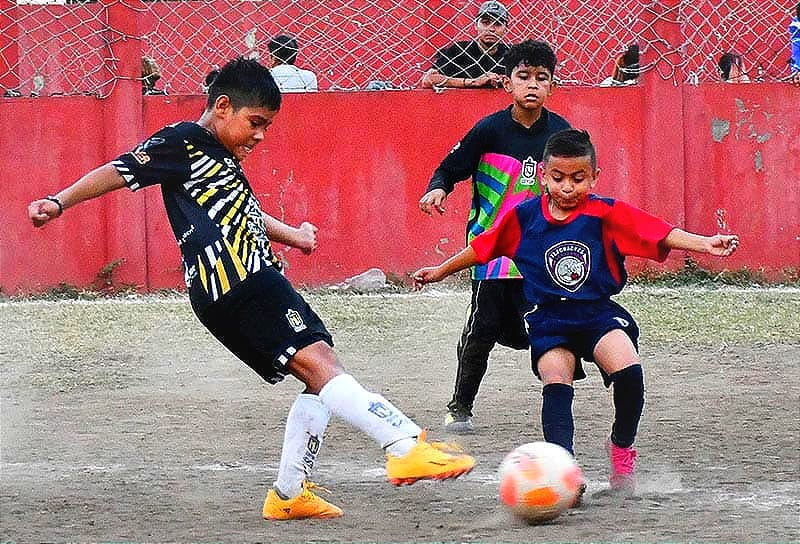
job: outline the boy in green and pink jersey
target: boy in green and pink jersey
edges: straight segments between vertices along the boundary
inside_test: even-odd
[[[504,89],[513,96],[511,106],[481,119],[448,154],[433,174],[425,194],[420,201],[420,209],[429,215],[435,210],[441,214],[445,211],[445,200],[457,182],[472,177],[472,205],[467,224],[467,242],[490,228],[509,210],[524,201],[539,195],[538,166],[541,161],[545,144],[550,135],[570,127],[568,121],[543,107],[553,91],[553,76],[557,60],[552,48],[545,42],[528,40],[513,46],[505,56]],[[489,354],[496,342],[515,349],[528,349],[528,341],[522,317],[524,306],[521,273],[509,258],[501,258],[471,268],[472,292],[470,312],[457,347],[458,366],[453,394],[445,419],[445,428],[451,432],[468,433],[473,431],[472,408],[482,379],[486,371]]]

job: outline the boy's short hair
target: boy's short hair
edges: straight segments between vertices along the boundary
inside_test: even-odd
[[[549,70],[551,78],[554,74],[557,62],[557,58],[555,53],[550,45],[544,41],[532,40],[526,40],[511,47],[504,57],[503,63],[505,67],[505,75],[510,77],[514,69],[522,63],[530,67],[541,66]]]
[[[204,83],[206,87],[210,87],[210,86],[219,73],[220,70],[217,68],[215,68],[208,72],[205,78]]]
[[[286,35],[277,35],[270,40],[268,44],[268,49],[271,55],[284,64],[294,65],[299,51],[297,40],[294,37]]]
[[[229,98],[234,109],[237,110],[243,107],[265,107],[272,111],[276,111],[280,108],[281,100],[281,93],[268,68],[262,65],[256,60],[237,57],[224,65],[209,86],[208,92],[207,109],[211,109],[219,96],[225,95]]]
[[[592,169],[596,169],[596,151],[586,130],[566,129],[555,133],[549,137],[545,145],[543,153],[543,162],[547,162],[552,157],[565,157],[569,158],[586,157],[590,157]]]

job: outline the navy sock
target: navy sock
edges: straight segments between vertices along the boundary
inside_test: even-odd
[[[574,388],[570,385],[559,383],[544,385],[542,392],[543,399],[541,416],[543,433],[545,441],[562,446],[574,455],[573,446],[574,424],[572,409],[572,404],[574,396]]]
[[[644,403],[644,386],[642,366],[638,363],[609,375],[613,385],[613,400],[615,408],[615,418],[612,429],[611,440],[615,445],[624,448],[632,446],[637,433],[639,421],[642,414]]]

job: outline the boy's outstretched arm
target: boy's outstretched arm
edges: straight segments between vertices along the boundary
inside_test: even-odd
[[[74,183],[51,197],[35,200],[28,205],[28,215],[35,227],[41,227],[51,220],[60,216],[66,209],[86,200],[92,199],[125,186],[125,181],[112,164],[108,163],[87,173]]]
[[[308,222],[304,222],[298,227],[293,227],[266,213],[262,212],[267,232],[267,236],[271,241],[283,244],[300,249],[305,254],[311,254],[317,247],[317,239],[316,235],[318,228],[314,225]]]
[[[459,271],[466,269],[479,263],[478,257],[475,251],[471,246],[467,246],[458,253],[448,259],[436,267],[429,267],[423,268],[415,272],[412,276],[415,291],[421,289],[424,284],[437,282]]]
[[[726,235],[718,234],[711,236],[704,236],[688,232],[678,228],[674,228],[661,242],[666,248],[671,249],[684,250],[702,253],[707,253],[712,255],[726,257],[730,255],[738,248],[739,240],[737,235]]]

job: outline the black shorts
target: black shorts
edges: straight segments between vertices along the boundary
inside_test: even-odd
[[[538,376],[538,360],[546,352],[556,347],[562,347],[572,352],[577,359],[573,379],[578,380],[587,377],[580,361],[594,362],[593,351],[600,339],[611,330],[620,329],[628,335],[634,346],[638,351],[639,328],[631,314],[621,306],[612,300],[589,301],[578,301],[568,300],[547,303],[539,306],[526,314],[525,319],[528,326],[531,349],[531,359],[533,372]],[[604,371],[600,369],[606,388],[611,384]]]
[[[323,341],[332,346],[333,342],[331,336],[318,316],[281,273],[271,266],[245,280],[217,301],[206,307],[198,317],[205,327],[228,349],[268,382],[273,384],[281,381],[287,373],[286,366],[297,351],[318,341]]]
[[[470,311],[465,327],[465,334],[476,339],[489,340],[510,348],[520,350],[528,349],[529,345],[524,318],[528,305],[524,296],[522,279],[488,279],[484,280],[472,280],[472,293]]]

